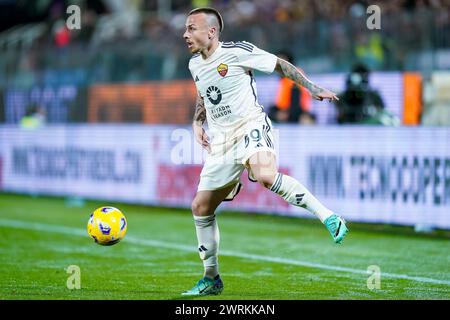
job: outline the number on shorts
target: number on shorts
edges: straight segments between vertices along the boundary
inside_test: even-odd
[[[261,135],[259,130],[257,129],[253,129],[250,133],[250,137],[251,137],[253,141],[257,142],[261,140]]]

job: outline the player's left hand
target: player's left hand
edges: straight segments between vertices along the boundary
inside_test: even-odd
[[[329,99],[330,102],[334,100],[339,100],[339,99],[335,93],[331,91],[324,89],[322,91],[315,95],[313,95],[314,99],[321,101],[322,101],[325,99]]]

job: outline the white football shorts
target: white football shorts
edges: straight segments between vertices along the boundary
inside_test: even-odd
[[[218,146],[211,145],[211,153],[207,156],[202,170],[200,176],[200,180],[197,191],[216,190],[232,185],[236,186],[225,200],[233,200],[234,196],[238,193],[241,187],[240,178],[242,173],[246,167],[249,172],[249,180],[255,181],[248,165],[249,158],[256,153],[262,151],[267,151],[276,155],[275,148],[273,130],[271,122],[267,115],[263,114],[258,119],[247,122],[241,134],[227,142]]]

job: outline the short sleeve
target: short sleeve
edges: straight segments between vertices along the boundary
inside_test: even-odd
[[[191,75],[193,78],[194,80],[194,74],[192,62],[192,57],[189,61],[188,66],[189,72],[190,70]]]
[[[198,91],[199,91],[198,82],[198,76],[195,75],[195,73],[194,69],[195,69],[192,62],[192,58],[189,62],[188,67],[195,85]]]
[[[241,50],[238,50],[238,56],[239,64],[243,67],[256,70],[267,73],[272,73],[275,69],[277,61],[277,56],[261,49],[248,42],[240,42],[235,45],[241,46]]]

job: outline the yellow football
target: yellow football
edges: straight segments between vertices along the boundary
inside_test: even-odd
[[[101,207],[95,210],[90,216],[87,226],[87,231],[90,237],[98,244],[108,246],[113,245],[122,240],[126,233],[127,229],[127,222],[123,213],[117,208],[107,206],[105,207]]]

